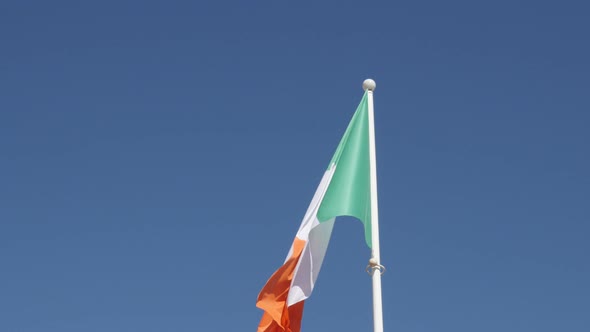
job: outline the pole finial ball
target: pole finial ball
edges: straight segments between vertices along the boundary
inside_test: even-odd
[[[367,90],[374,91],[376,87],[376,84],[374,80],[370,79],[365,79],[363,83],[363,90]]]

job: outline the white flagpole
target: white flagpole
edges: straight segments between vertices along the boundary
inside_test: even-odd
[[[363,82],[363,89],[367,91],[368,105],[369,137],[370,173],[371,197],[371,207],[372,251],[367,270],[372,277],[373,299],[373,308],[374,332],[383,332],[382,294],[381,285],[381,275],[384,271],[384,267],[380,263],[379,231],[378,218],[377,180],[376,165],[375,133],[374,120],[373,92],[376,86],[375,80],[368,79]]]

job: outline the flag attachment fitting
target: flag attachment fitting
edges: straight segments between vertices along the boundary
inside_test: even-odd
[[[386,269],[383,265],[379,264],[375,258],[371,258],[369,261],[369,263],[366,268],[366,272],[370,275],[373,275],[374,271],[377,270],[379,271],[382,276],[385,273]]]

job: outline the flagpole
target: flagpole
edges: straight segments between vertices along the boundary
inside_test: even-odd
[[[380,263],[379,229],[378,220],[377,178],[376,165],[375,131],[374,120],[373,92],[376,87],[375,80],[368,79],[363,82],[363,89],[367,91],[369,130],[369,146],[370,168],[371,206],[371,229],[372,249],[371,256],[367,270],[372,277],[373,305],[374,332],[383,332],[382,294],[381,283],[381,274],[386,270]]]

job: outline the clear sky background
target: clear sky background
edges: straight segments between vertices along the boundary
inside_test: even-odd
[[[376,80],[375,102],[382,252],[385,331],[413,332],[590,331],[590,99],[590,22],[588,1],[247,1],[117,1],[0,1],[0,332],[255,331],[262,312],[255,307],[257,294],[272,272],[281,265],[316,187],[362,95],[361,82],[369,76]],[[306,305],[302,331],[372,331],[370,278],[363,272],[369,256],[360,223],[350,217],[338,221],[316,290]]]

